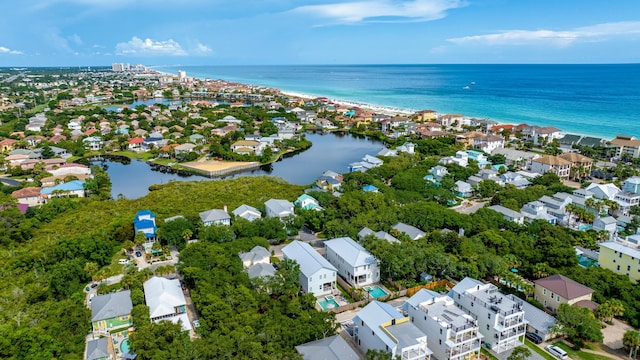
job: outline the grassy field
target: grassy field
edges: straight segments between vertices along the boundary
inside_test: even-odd
[[[557,359],[541,348],[529,340],[525,338],[525,345],[529,347],[532,351],[534,351],[547,360],[557,360]]]
[[[584,351],[578,351],[574,350],[569,346],[562,342],[557,342],[553,344],[559,347],[566,351],[570,358],[575,360],[579,359],[586,360],[610,360],[615,358],[586,352]]]
[[[150,152],[136,152],[125,150],[123,151],[119,151],[111,153],[112,155],[116,155],[128,157],[132,159],[138,159],[146,161],[154,157]]]

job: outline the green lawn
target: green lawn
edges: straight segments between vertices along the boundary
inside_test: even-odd
[[[594,354],[582,351],[578,351],[574,350],[569,346],[562,342],[557,342],[552,344],[561,348],[566,351],[570,358],[575,360],[579,359],[586,360],[610,360],[614,357],[608,357],[596,354]]]
[[[481,349],[481,353],[488,357],[489,359],[494,360],[498,360],[497,358],[486,349],[483,346]]]
[[[529,340],[525,338],[525,345],[529,347],[532,351],[534,351],[547,360],[556,360],[556,358],[551,355],[543,349],[538,346]]]
[[[111,153],[112,155],[116,155],[128,157],[132,159],[140,159],[146,161],[154,157],[150,152],[135,152],[127,150],[122,150],[124,151],[119,151]]]

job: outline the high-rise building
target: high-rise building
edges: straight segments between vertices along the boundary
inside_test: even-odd
[[[121,72],[125,71],[125,65],[122,63],[113,63],[112,66],[112,71],[117,72]]]
[[[178,73],[178,81],[181,82],[186,82],[187,80],[187,78],[186,71],[182,70],[179,70]]]

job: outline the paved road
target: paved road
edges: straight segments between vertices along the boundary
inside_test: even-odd
[[[462,214],[470,214],[474,213],[484,206],[489,201],[474,202],[476,201],[470,200],[465,200],[462,205],[459,206],[453,209],[456,211]]]
[[[23,72],[21,73],[17,73],[19,74],[14,75],[2,80],[0,80],[0,83],[12,82],[13,81],[20,77],[25,75],[25,73]]]

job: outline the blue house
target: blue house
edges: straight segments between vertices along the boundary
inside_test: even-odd
[[[320,211],[324,209],[320,206],[318,201],[314,198],[306,194],[303,194],[295,200],[294,205],[304,210],[313,210]]]
[[[480,168],[484,168],[487,165],[491,165],[492,163],[488,160],[487,156],[483,152],[472,150],[465,150],[468,155],[468,159],[471,160],[475,160]]]
[[[153,244],[156,240],[156,233],[157,229],[155,221],[156,216],[149,210],[141,210],[137,212],[137,213],[135,218],[133,222],[135,235],[139,232],[144,232],[146,240],[143,245],[143,249],[148,252],[151,251]]]
[[[45,197],[85,197],[85,191],[84,187],[85,181],[78,180],[74,180],[66,183],[59,184],[54,186],[44,188],[39,192]]]

